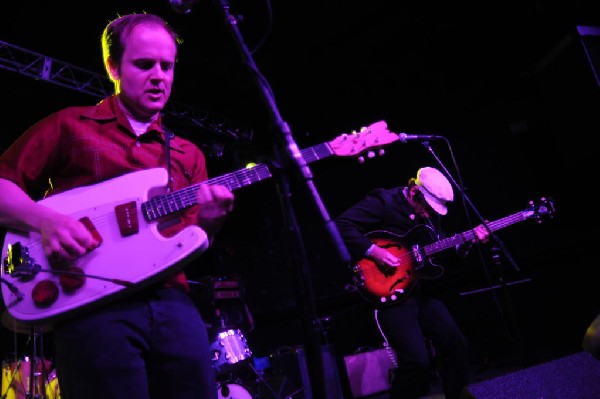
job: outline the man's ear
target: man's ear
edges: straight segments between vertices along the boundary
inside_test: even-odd
[[[408,191],[410,197],[413,198],[419,191],[419,190],[418,186],[414,185],[412,185]]]
[[[113,60],[111,57],[108,57],[106,61],[106,68],[110,78],[113,82],[118,81],[120,78],[120,74],[118,66]]]

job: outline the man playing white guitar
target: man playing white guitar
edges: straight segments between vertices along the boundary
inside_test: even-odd
[[[206,248],[233,207],[234,196],[227,186],[201,184],[208,179],[204,155],[194,143],[164,131],[160,115],[171,94],[179,39],[171,27],[156,15],[141,13],[121,16],[108,24],[102,36],[103,57],[106,69],[115,86],[115,94],[92,106],[72,107],[55,112],[32,126],[0,157],[0,225],[9,230],[2,255],[3,298],[8,311],[17,319],[27,322],[52,322],[55,343],[56,370],[62,399],[86,399],[213,398],[217,392],[206,327],[189,294],[183,266]],[[189,187],[193,188],[176,197],[147,201],[154,195]]]
[[[357,261],[357,284],[365,295],[369,295],[375,305],[375,319],[386,345],[394,350],[398,366],[391,388],[391,397],[395,399],[416,399],[428,394],[431,373],[430,357],[425,338],[430,339],[444,359],[441,372],[446,399],[458,399],[462,390],[470,381],[470,366],[466,340],[444,303],[430,294],[419,280],[425,267],[426,259],[420,259],[410,246],[439,242],[446,237],[441,228],[441,216],[447,213],[447,203],[454,198],[452,187],[444,175],[435,168],[425,167],[418,170],[416,177],[410,179],[407,186],[388,189],[378,188],[336,218],[336,224],[353,259]],[[481,224],[466,235],[463,244],[488,241],[489,231]]]

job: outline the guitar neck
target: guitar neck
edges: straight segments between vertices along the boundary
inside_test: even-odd
[[[272,175],[266,164],[257,164],[255,166],[228,173],[224,175],[210,179],[202,183],[198,183],[177,191],[165,195],[153,197],[142,205],[142,210],[145,220],[152,221],[187,208],[197,204],[197,192],[201,184],[216,185],[222,185],[227,187],[232,191],[272,177]],[[300,151],[305,161],[309,163],[328,157],[334,154],[328,143],[322,143]]]
[[[428,256],[447,249],[455,247],[471,240],[476,239],[476,235],[473,230],[469,230],[462,233],[457,234],[426,246],[423,249],[424,254]],[[517,212],[517,213],[510,215],[490,223],[487,224],[491,231],[496,231],[527,219],[526,215],[522,212]]]
[[[243,169],[233,172],[211,179],[206,182],[200,184],[207,184],[212,185],[217,184],[226,186],[232,191],[272,177],[267,165],[265,164],[258,164],[250,168]],[[331,156],[333,153],[329,147],[328,143],[322,143],[300,151],[305,161],[309,163]],[[198,189],[199,184],[187,188],[185,190],[194,188],[194,192]]]

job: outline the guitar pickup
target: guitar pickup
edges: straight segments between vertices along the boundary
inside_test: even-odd
[[[89,217],[83,217],[78,220],[86,227],[86,228],[92,235],[94,239],[98,242],[98,246],[102,243],[103,239],[102,237],[97,230],[93,223]]]
[[[123,237],[127,237],[139,233],[139,223],[138,219],[136,201],[130,201],[130,202],[116,206],[115,211],[120,232]]]
[[[417,270],[424,266],[425,262],[425,259],[423,255],[423,251],[421,249],[419,245],[413,245],[411,249],[412,249],[413,257],[416,264],[414,267],[415,270]]]
[[[420,245],[413,245],[412,248],[411,247],[414,257],[415,261],[419,262],[423,262],[424,260],[421,254],[421,252],[419,246]]]

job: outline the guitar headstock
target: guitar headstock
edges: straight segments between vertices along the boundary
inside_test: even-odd
[[[375,156],[375,149],[380,156],[384,153],[382,147],[398,140],[398,135],[388,130],[386,121],[378,121],[366,127],[361,128],[359,132],[346,133],[339,136],[328,143],[335,155],[342,156],[355,156],[368,152],[367,156],[370,158]]]
[[[525,218],[530,219],[536,219],[540,223],[544,220],[553,218],[555,211],[554,201],[549,198],[542,197],[540,202],[536,203],[530,200],[529,207],[522,212]]]

